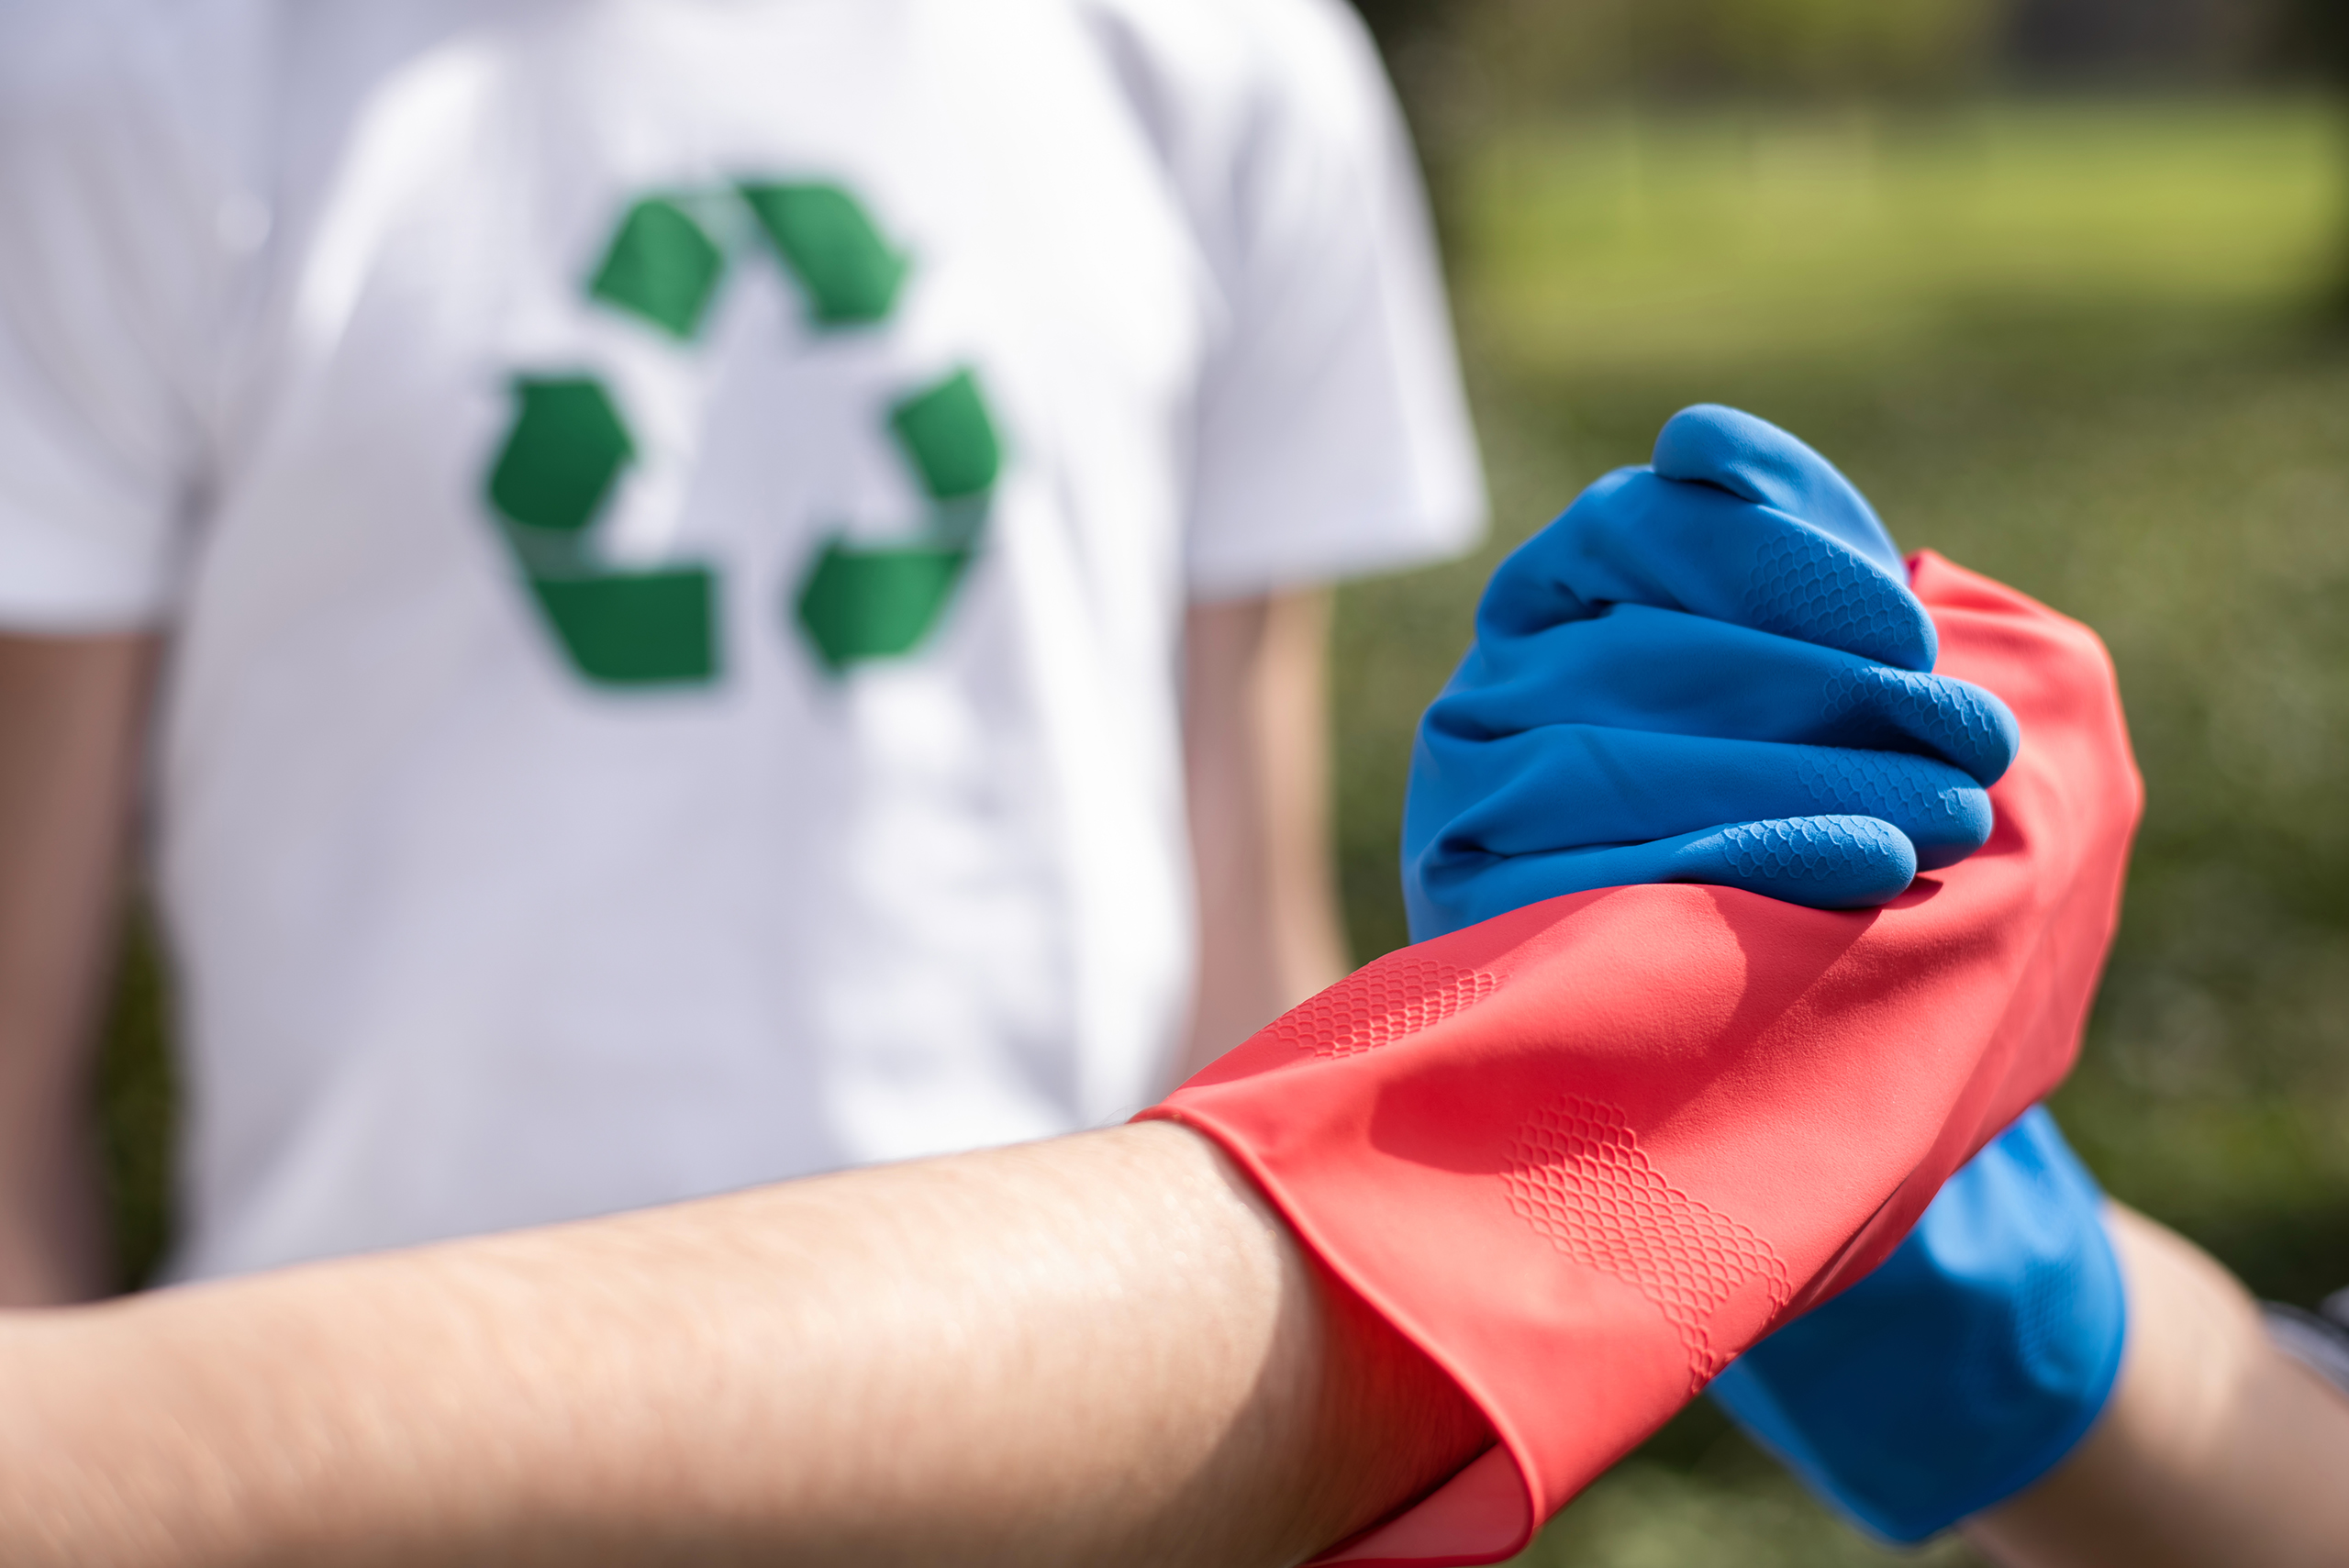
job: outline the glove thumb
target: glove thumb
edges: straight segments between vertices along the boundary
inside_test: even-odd
[[[1831,463],[1797,438],[1753,416],[1719,405],[1698,405],[1675,415],[1661,430],[1653,451],[1653,471],[1669,480],[1706,484],[1802,520],[1854,550],[1904,585],[1909,582],[1905,565],[1890,536],[1863,495]]]

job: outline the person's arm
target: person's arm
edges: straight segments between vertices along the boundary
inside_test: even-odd
[[[1330,595],[1317,589],[1193,605],[1186,615],[1184,665],[1186,781],[1198,906],[1198,976],[1189,1032],[1175,1080],[1186,1078],[1289,1007],[1334,983],[1348,969],[1329,847],[1326,662]]]
[[[794,1184],[659,1211],[0,1320],[0,1554],[14,1568],[204,1568],[222,1564],[830,1563],[1288,1564],[1374,1521],[1450,1473],[1490,1440],[1472,1406],[1434,1366],[1312,1264],[1255,1193],[1204,1138],[1166,1125],[1139,1125],[1069,1140]]]
[[[1965,1525],[1972,1541],[2006,1568],[2327,1568],[2349,1559],[2349,1400],[2273,1345],[2254,1300],[2221,1265],[2175,1233],[2116,1204],[2108,1224],[2128,1284],[2130,1336],[2119,1384],[2099,1424],[2065,1462],[2034,1487]]]
[[[0,637],[0,1306],[50,1305],[99,1296],[113,1283],[95,1159],[91,1072],[97,1005],[117,921],[121,862],[135,792],[154,639],[134,635],[72,638]]]

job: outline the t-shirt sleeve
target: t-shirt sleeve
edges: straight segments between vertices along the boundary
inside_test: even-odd
[[[121,29],[76,25],[70,6],[28,3],[0,21],[0,50],[13,57],[0,71],[0,630],[65,633],[126,629],[161,621],[172,600],[197,448],[195,418],[184,378],[195,317],[217,263],[214,227],[179,167],[190,153],[132,62],[114,58]]]
[[[1353,11],[1339,0],[1184,0],[1188,35],[1160,26],[1166,53],[1154,102],[1143,106],[1185,195],[1215,289],[1219,315],[1196,412],[1194,486],[1186,544],[1188,587],[1197,598],[1230,597],[1422,562],[1469,549],[1484,528],[1485,494],[1416,158],[1375,50]],[[1129,0],[1127,17],[1162,8]]]

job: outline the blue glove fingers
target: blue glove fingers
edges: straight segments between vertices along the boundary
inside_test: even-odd
[[[1920,750],[1960,768],[1986,787],[1997,782],[2011,765],[2020,747],[2020,727],[2010,709],[1996,695],[1968,682],[1876,665],[1864,665],[1832,676],[1823,695],[1822,726],[1809,739],[1817,743],[1869,751]]]
[[[1547,724],[1582,723],[1680,734],[1837,746],[1932,755],[1959,767],[1986,786],[2002,775],[2015,754],[2020,732],[2006,705],[1982,688],[1952,679],[1898,670],[1843,652],[1678,612],[1620,604],[1599,616],[1475,651],[1425,717],[1429,726],[1462,739],[1491,739]]]
[[[1906,567],[1891,538],[1864,496],[1826,460],[1794,436],[1752,415],[1717,405],[1698,405],[1675,414],[1661,430],[1652,456],[1653,472],[1669,480],[1709,484],[1802,520],[1861,553],[1899,581],[1906,582]]]
[[[1826,907],[1876,903],[1898,895],[1917,869],[1947,866],[1981,846],[1994,825],[1985,788],[2010,764],[2018,739],[2010,713],[1986,691],[1931,675],[1936,636],[1892,544],[1863,498],[1818,454],[1759,420],[1705,406],[1679,415],[1658,439],[1656,467],[1609,473],[1500,565],[1479,607],[1475,644],[1419,729],[1402,834],[1408,909],[1419,939],[1562,893],[1645,882],[1701,879]]]
[[[1868,817],[1827,816],[1764,821],[1733,826],[1682,842],[1664,880],[1732,886],[1783,901],[1816,908],[1835,909],[1875,906],[1897,897],[1911,884],[1918,866],[1909,838],[1890,825]]]
[[[2043,1109],[2035,1107],[1947,1183],[1908,1240],[1866,1280],[1766,1338],[1718,1377],[1709,1392],[1744,1429],[1781,1456],[1810,1487],[1879,1536],[1917,1541],[2027,1488],[2070,1453],[2106,1407],[2126,1340],[2126,1292],[2101,1216],[2101,1195]]]
[[[1874,906],[1898,895],[1913,879],[1916,859],[1907,838],[1890,826],[1868,817],[1844,816],[1760,821],[1710,828],[1649,842],[1508,856],[1454,857],[1429,866],[1422,876],[1406,880],[1412,928],[1419,940],[1459,929],[1541,900],[1596,889],[1676,882],[1727,886],[1815,908],[1836,909]]]
[[[1923,868],[1952,864],[1986,842],[1993,822],[1987,796],[1966,774],[1935,760],[1901,754],[1700,738],[1589,726],[1553,726],[1494,740],[1463,741],[1423,729],[1406,808],[1406,840],[1428,846],[1437,859],[1550,852],[1569,848],[1641,844],[1733,822],[1809,817],[1871,817],[1887,822],[1909,838]],[[1429,818],[1440,801],[1455,803],[1442,820]]]
[[[1622,470],[1594,483],[1562,517],[1507,558],[1496,573],[1478,611],[1478,639],[1489,644],[1594,616],[1609,604],[1628,603],[1680,610],[1834,648],[1907,669],[1929,673],[1938,647],[1932,623],[1900,575],[1888,573],[1870,557],[1797,517],[1705,484],[1674,482],[1644,470]]]

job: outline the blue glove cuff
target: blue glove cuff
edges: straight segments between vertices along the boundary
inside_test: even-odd
[[[2102,1223],[2100,1193],[2043,1106],[2027,1113],[1949,1181],[1907,1240],[1867,1280],[1772,1334],[1716,1378],[1709,1392],[1747,1432],[1777,1455],[1813,1489],[1869,1531],[1897,1542],[1917,1542],[2028,1487],[2065,1457],[2101,1415],[2118,1373],[2125,1338],[2125,1295],[2117,1261]]]

